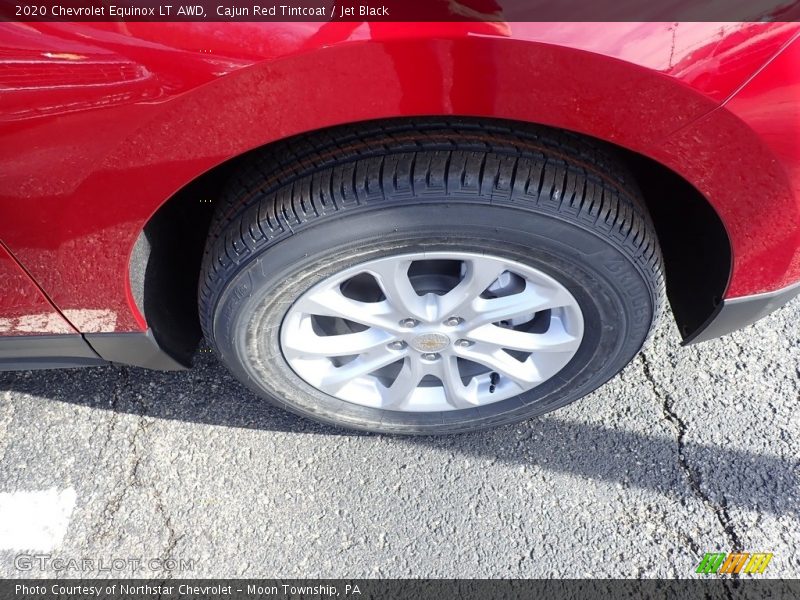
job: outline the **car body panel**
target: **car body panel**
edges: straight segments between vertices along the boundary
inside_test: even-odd
[[[587,134],[652,158],[684,176],[707,197],[727,225],[735,261],[726,298],[772,291],[800,278],[797,149],[779,138],[779,132],[798,132],[796,109],[766,115],[757,108],[764,102],[784,104],[797,99],[797,23],[426,23],[0,23],[0,137],[0,236],[73,325],[82,333],[143,332],[148,326],[133,300],[128,275],[129,255],[145,223],[166,200],[204,172],[242,153],[285,137],[338,124],[398,116],[447,115],[504,118],[539,123]]]
[[[773,198],[764,194],[765,188],[755,188],[753,194],[741,194],[737,206],[741,212],[730,219],[732,228],[738,225],[737,236],[761,237],[773,242],[753,250],[752,254],[736,257],[741,264],[741,278],[732,283],[729,296],[741,295],[753,290],[789,287],[800,279],[800,41],[796,41],[778,55],[724,106],[728,112],[745,122],[758,136],[765,156],[770,156],[776,171],[779,165],[783,173],[774,175],[786,179]],[[775,281],[772,270],[766,270],[761,266],[767,263],[784,266],[784,277]],[[750,152],[748,148],[741,148],[742,152]],[[779,218],[768,218],[769,213]]]
[[[73,334],[77,332],[52,304],[0,241],[0,282],[2,282],[2,292],[0,296],[0,336],[24,335]]]
[[[723,106],[670,136],[653,155],[655,159],[674,168],[706,196],[719,214],[731,240],[734,262],[726,299],[779,290],[800,280],[800,44],[796,40],[765,67]],[[692,155],[692,161],[680,161],[681,157]]]

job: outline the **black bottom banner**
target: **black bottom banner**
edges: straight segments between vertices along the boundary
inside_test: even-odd
[[[800,598],[800,580],[732,579],[713,579],[671,580],[434,580],[411,579],[407,580],[331,579],[181,579],[152,580],[136,579],[21,579],[0,581],[0,598],[20,600],[79,600],[100,599],[185,600],[316,599],[335,598],[355,600],[389,599],[418,600],[544,598],[548,600],[562,600],[582,598],[702,598],[706,599],[769,598]]]

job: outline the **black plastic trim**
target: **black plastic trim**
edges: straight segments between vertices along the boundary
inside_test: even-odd
[[[0,337],[0,371],[64,368],[105,365],[106,363],[87,343],[80,334],[64,334],[60,335],[46,335],[14,336]]]
[[[151,330],[140,333],[115,333],[9,336],[0,336],[0,371],[65,368],[106,365],[110,362],[158,370],[171,371],[186,370],[191,364],[175,359],[158,345]]]
[[[706,341],[725,335],[754,323],[781,307],[800,294],[800,282],[776,291],[731,299],[722,301],[702,326],[684,339],[683,346]]]
[[[167,371],[174,371],[185,370],[190,367],[191,363],[177,360],[160,347],[153,335],[152,331],[148,329],[145,333],[107,333],[85,334],[84,336],[89,345],[106,361],[151,369]]]

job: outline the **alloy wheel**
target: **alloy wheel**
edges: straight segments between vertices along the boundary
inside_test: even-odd
[[[302,294],[288,311],[281,327],[281,351],[293,370],[308,383],[323,392],[349,402],[369,407],[408,412],[445,411],[478,407],[519,395],[553,377],[575,356],[583,337],[583,316],[576,299],[562,284],[536,268],[497,256],[464,252],[428,252],[383,257],[351,267],[323,280]]]

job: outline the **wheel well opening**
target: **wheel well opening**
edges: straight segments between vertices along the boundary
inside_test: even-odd
[[[664,259],[667,294],[678,329],[684,341],[716,314],[728,285],[732,268],[732,253],[729,239],[723,222],[705,197],[692,185],[673,171],[648,158],[623,149],[618,149],[636,178],[651,217],[654,223]]]
[[[190,364],[202,336],[198,315],[197,298],[197,286],[205,244],[216,201],[234,162],[228,161],[191,182],[163,204],[146,224],[138,237],[131,256],[129,271],[131,290],[138,309],[145,318],[156,340],[165,351],[184,364]]]
[[[224,162],[191,182],[165,202],[143,228],[132,253],[129,272],[131,288],[136,303],[161,347],[177,359],[188,364],[202,336],[198,315],[197,286],[206,240],[217,199],[235,167],[254,153],[264,151],[264,146]],[[636,178],[655,226],[664,257],[668,298],[681,335],[685,340],[714,314],[727,288],[732,262],[729,240],[722,221],[704,196],[682,177],[651,159],[605,142],[595,140],[609,147],[621,157]],[[330,133],[326,130],[305,133],[298,137]],[[365,127],[375,127],[373,121],[365,123]],[[268,145],[287,142],[281,139]]]

